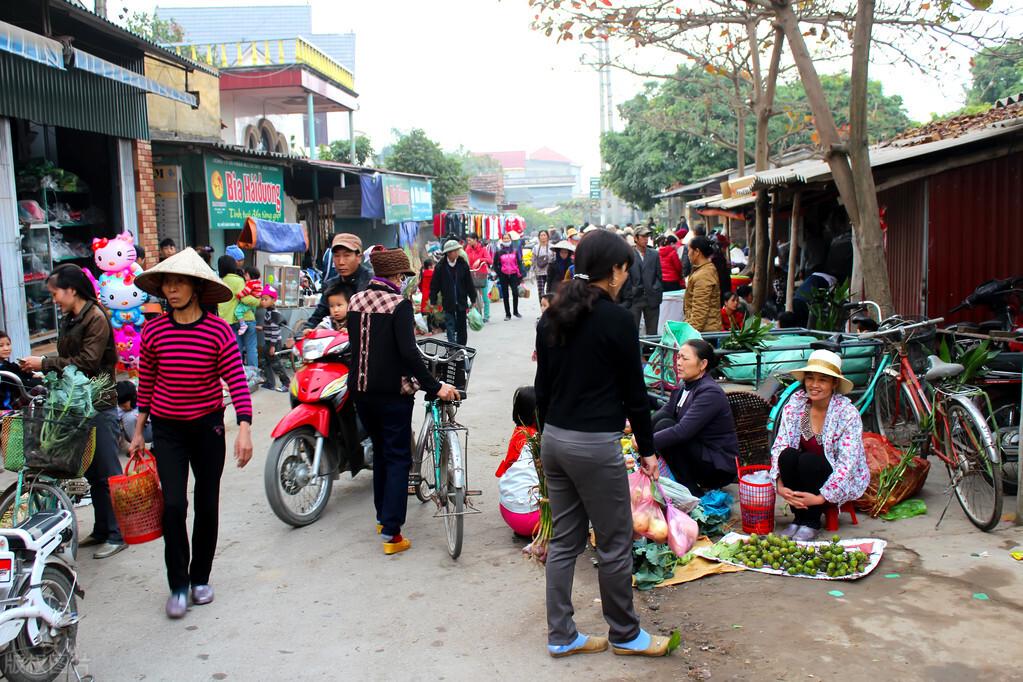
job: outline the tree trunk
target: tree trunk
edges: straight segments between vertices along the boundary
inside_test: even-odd
[[[755,252],[751,249],[751,258],[754,267],[753,294],[752,305],[755,313],[759,313],[766,299],[767,289],[770,278],[768,263],[771,250],[768,241],[767,219],[768,209],[768,196],[766,190],[761,189],[757,192],[754,242],[756,246]]]
[[[775,0],[774,7],[779,24],[789,41],[791,53],[800,75],[833,178],[852,225],[863,260],[863,274],[869,296],[880,305],[886,316],[893,309],[884,251],[881,247],[879,218],[864,130],[862,143],[846,145],[841,140],[831,111],[826,100],[820,80],[800,30],[797,18],[789,0]],[[870,24],[857,21],[857,37],[865,30],[864,41],[867,45],[861,45],[857,55],[858,42],[854,40],[853,70],[857,74],[857,61],[860,61],[859,73],[863,79],[863,90],[858,107],[862,116],[859,124],[865,129],[866,62],[870,36]],[[859,178],[854,178],[848,148],[857,147]],[[873,4],[868,0],[869,6],[859,5],[858,16],[864,12],[872,12]],[[862,189],[863,199],[858,197]]]
[[[797,256],[799,249],[799,235],[802,222],[801,209],[802,192],[798,190],[794,193],[789,228],[789,249],[787,267],[785,310],[791,312],[794,308],[794,296],[796,271],[798,260]]]
[[[859,229],[855,234],[858,243],[862,277],[866,298],[877,302],[882,310],[882,319],[891,315],[894,311],[880,221],[880,215],[872,169],[870,164],[867,113],[867,87],[870,47],[875,0],[858,0],[857,19],[854,31],[853,57],[851,74],[849,159],[856,193],[857,208],[860,218]]]
[[[735,108],[735,115],[737,123],[737,173],[738,177],[743,177],[746,173],[746,141],[745,118],[745,109],[741,104]]]

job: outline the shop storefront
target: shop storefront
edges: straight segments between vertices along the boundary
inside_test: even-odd
[[[55,265],[70,262],[85,267],[92,265],[92,239],[139,232],[135,185],[135,148],[139,141],[148,139],[146,92],[194,104],[195,98],[187,93],[167,88],[144,76],[144,57],[150,50],[163,51],[77,7],[63,3],[24,2],[5,5],[0,11],[0,284],[4,330],[12,337],[15,356],[28,355],[32,346],[50,343],[56,336],[58,315],[44,283]],[[71,49],[48,36],[72,36]]]

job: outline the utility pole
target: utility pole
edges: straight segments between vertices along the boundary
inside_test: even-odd
[[[598,59],[597,68],[599,84],[600,135],[602,140],[604,135],[614,129],[613,123],[614,111],[611,84],[611,75],[609,42],[605,40],[596,40],[583,43],[596,49]],[[601,225],[607,224],[610,215],[611,205],[611,194],[601,181],[599,205],[599,221]],[[600,170],[601,174],[606,170],[606,166],[601,149],[600,151]]]

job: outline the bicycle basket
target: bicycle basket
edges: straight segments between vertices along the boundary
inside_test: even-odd
[[[96,441],[95,427],[90,426],[72,427],[37,416],[26,410],[20,414],[3,417],[1,444],[3,448],[5,470],[16,472],[26,467],[30,469],[43,472],[56,478],[80,478],[91,464],[95,453]],[[56,429],[58,445],[43,446],[43,430]]]
[[[424,360],[434,377],[440,381],[450,384],[460,391],[466,391],[471,370],[476,353],[475,349],[463,346],[438,339],[419,339],[417,343],[424,356]]]

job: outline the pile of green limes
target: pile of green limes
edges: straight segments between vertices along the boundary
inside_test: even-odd
[[[788,538],[777,536],[773,533],[766,536],[750,535],[748,539],[741,541],[741,546],[732,558],[735,562],[750,568],[769,568],[785,572],[790,575],[801,575],[814,576],[825,574],[829,577],[842,577],[854,575],[866,568],[869,558],[867,554],[857,549],[847,549],[839,544],[840,536],[834,535],[831,543],[816,546],[800,545]]]

